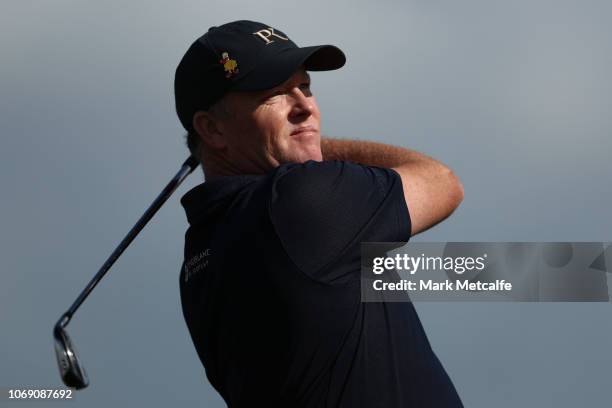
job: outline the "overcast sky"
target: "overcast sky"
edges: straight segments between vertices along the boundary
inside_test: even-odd
[[[174,110],[172,87],[175,66],[192,41],[212,26],[239,19],[259,20],[287,33],[299,45],[334,44],[346,51],[347,65],[338,71],[313,74],[313,88],[323,114],[324,135],[374,140],[416,149],[447,163],[463,181],[466,200],[450,219],[415,239],[426,241],[612,241],[612,159],[612,80],[612,3],[604,1],[328,1],[292,2],[268,1],[3,1],[0,7],[0,181],[3,188],[0,203],[0,389],[62,387],[53,352],[51,328],[188,155]],[[187,222],[179,198],[203,179],[199,170],[186,181],[139,236],[75,316],[69,330],[91,379],[90,387],[76,394],[72,407],[145,406],[226,406],[207,382],[181,314],[178,281]],[[418,303],[417,308],[435,350],[467,407],[596,407],[610,402],[609,368],[612,363],[612,310],[609,304],[493,304]]]

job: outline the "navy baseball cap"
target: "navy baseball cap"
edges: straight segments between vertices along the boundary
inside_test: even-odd
[[[193,115],[200,110],[207,110],[225,94],[230,91],[254,91],[272,88],[284,82],[302,65],[309,71],[321,71],[338,69],[346,63],[345,55],[340,49],[332,45],[323,45],[304,47],[298,47],[284,32],[263,23],[243,20],[231,22],[217,27],[212,27],[192,44],[181,60],[176,70],[174,83],[176,111],[182,124],[188,131],[192,129]]]

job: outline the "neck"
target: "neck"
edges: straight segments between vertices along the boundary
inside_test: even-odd
[[[247,174],[265,174],[267,170],[262,166],[258,166],[254,163],[250,165],[241,165],[235,160],[229,160],[225,155],[221,155],[205,151],[203,151],[200,157],[200,161],[206,181],[210,181],[224,177],[231,176],[235,176]]]
[[[212,154],[205,148],[201,153],[200,160],[206,181],[211,181],[222,177],[236,175],[238,170],[228,161],[216,154]]]

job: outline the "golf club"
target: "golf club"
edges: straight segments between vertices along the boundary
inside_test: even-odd
[[[194,156],[190,156],[182,165],[180,170],[166,186],[116,248],[105,262],[97,273],[81,293],[72,305],[61,317],[56,324],[53,331],[56,355],[62,380],[66,386],[77,389],[82,389],[89,385],[88,377],[78,357],[75,349],[66,330],[67,326],[75,312],[119,257],[148,222],[182,182],[198,165],[198,161]]]

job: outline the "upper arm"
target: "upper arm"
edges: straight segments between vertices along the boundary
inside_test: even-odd
[[[463,187],[457,176],[447,167],[438,162],[432,160],[403,165],[393,168],[400,176],[402,183],[405,200],[410,212],[411,221],[411,236],[424,231],[445,219],[457,208],[463,199]]]

